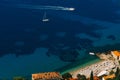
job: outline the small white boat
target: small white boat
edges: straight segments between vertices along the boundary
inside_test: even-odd
[[[74,8],[69,8],[70,11],[74,11],[76,9]]]
[[[95,55],[95,53],[91,52],[88,53],[91,55]]]
[[[41,21],[45,22],[50,20],[49,19],[44,19]]]
[[[45,22],[49,21],[48,17],[47,19],[46,16],[46,11],[43,16],[43,17],[42,21]]]

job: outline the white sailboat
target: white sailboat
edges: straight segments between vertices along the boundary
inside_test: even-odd
[[[46,11],[43,16],[43,17],[42,21],[45,22],[49,21],[48,17],[47,19],[46,16]]]

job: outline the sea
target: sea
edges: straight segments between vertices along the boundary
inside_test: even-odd
[[[89,54],[90,52],[97,53],[108,52],[112,50],[119,50],[120,46],[120,0],[0,0],[0,80],[4,79],[11,80],[15,77],[22,76],[26,76],[31,78],[31,75],[35,73],[48,72],[57,71],[62,73],[76,66],[81,65],[81,66],[88,63],[93,64],[95,61],[99,59],[97,56],[94,56]]]

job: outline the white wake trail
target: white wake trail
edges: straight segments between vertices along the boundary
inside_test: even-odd
[[[49,6],[37,5],[30,5],[22,4],[18,4],[20,5],[16,5],[20,8],[32,9],[43,10],[61,10],[70,11],[74,11],[76,9],[74,8],[65,7],[59,6]]]

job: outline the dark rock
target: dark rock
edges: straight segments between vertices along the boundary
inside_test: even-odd
[[[59,57],[62,61],[69,62],[75,62],[77,57],[78,57],[79,53],[75,50],[67,50],[63,51],[63,52]]]
[[[114,35],[110,35],[108,36],[107,37],[107,38],[112,40],[116,40],[116,37]]]

